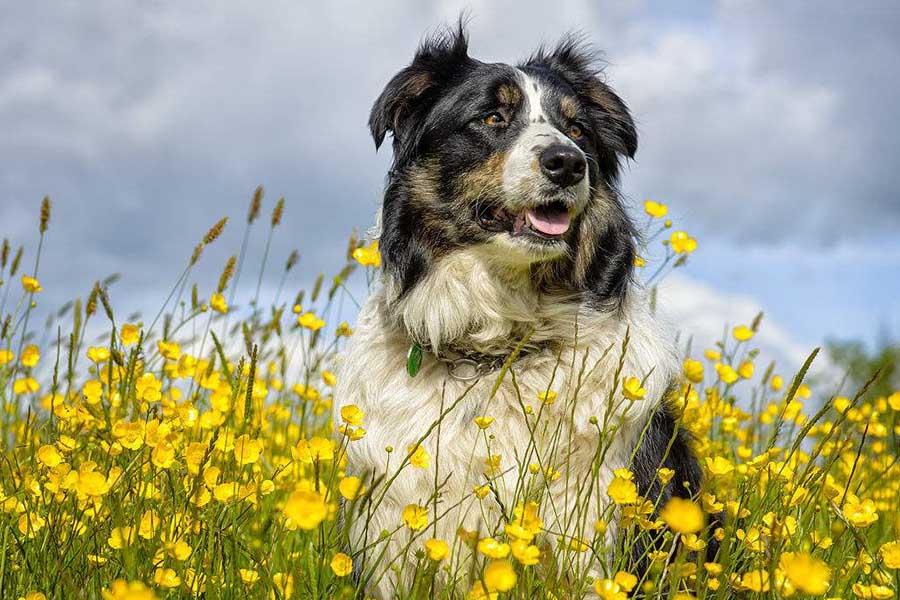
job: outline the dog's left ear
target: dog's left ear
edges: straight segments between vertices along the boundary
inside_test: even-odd
[[[569,83],[589,112],[590,126],[597,138],[600,163],[604,175],[612,182],[617,177],[620,158],[633,158],[637,150],[637,131],[631,115],[623,100],[604,82],[595,55],[578,37],[568,36],[551,50],[542,48],[529,58],[525,65],[550,69]]]

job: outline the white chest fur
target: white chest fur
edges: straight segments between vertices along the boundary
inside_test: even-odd
[[[484,272],[483,261],[463,256],[434,271],[386,317],[387,290],[376,291],[362,309],[351,345],[343,359],[335,401],[335,422],[343,405],[356,404],[365,412],[366,437],[348,444],[348,471],[363,477],[396,476],[364,528],[360,520],[351,531],[351,544],[370,543],[382,530],[393,531],[400,525],[402,508],[410,503],[432,507],[437,493],[436,536],[451,542],[459,526],[486,536],[502,529],[504,519],[518,502],[538,500],[546,531],[577,537],[592,537],[594,522],[608,504],[606,489],[615,468],[627,465],[641,430],[656,407],[676,367],[675,354],[637,290],[633,289],[621,310],[607,314],[565,299],[508,288],[517,284]],[[410,341],[404,328],[437,348],[452,340],[483,352],[515,344],[517,336],[527,329],[535,343],[554,341],[554,349],[534,351],[515,363],[494,392],[497,373],[472,384],[449,378],[446,365],[427,353],[417,377],[408,376],[405,366]],[[420,442],[431,458],[428,468],[406,466],[396,474],[410,446]],[[645,381],[646,400],[628,402],[621,393],[621,380],[633,376]],[[407,535],[389,544],[388,556],[402,554]],[[490,481],[493,491],[480,501],[471,490]],[[481,430],[472,421],[477,415],[495,418],[489,429]],[[542,402],[538,395],[549,390],[556,393],[553,403]]]

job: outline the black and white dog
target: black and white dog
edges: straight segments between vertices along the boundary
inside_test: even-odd
[[[369,124],[377,146],[392,132],[394,157],[381,210],[379,236],[384,268],[382,286],[367,300],[342,365],[335,397],[335,422],[340,422],[340,407],[354,403],[365,412],[366,437],[348,444],[348,471],[369,480],[392,478],[417,441],[430,458],[427,469],[406,465],[351,528],[353,548],[397,565],[432,536],[454,544],[459,526],[486,536],[502,531],[516,504],[535,499],[549,536],[585,540],[595,548],[612,548],[617,533],[613,522],[604,535],[594,530],[597,519],[610,514],[607,487],[616,468],[630,468],[639,492],[650,500],[698,493],[700,476],[698,464],[663,400],[679,369],[674,344],[653,315],[641,287],[632,281],[637,235],[616,190],[620,163],[636,154],[636,128],[625,104],[600,77],[591,57],[577,41],[565,40],[553,50],[541,49],[519,66],[485,63],[469,57],[462,27],[424,41],[411,64],[393,77],[375,103]],[[412,545],[408,531],[399,530],[403,508],[411,503],[429,507],[429,527]],[[389,572],[370,578],[367,592],[383,599],[403,583]],[[645,394],[642,400],[626,399],[621,382],[631,376],[641,381]],[[421,371],[411,377],[406,366],[410,352],[422,349]],[[675,471],[671,481],[662,485],[655,472],[662,466]],[[472,423],[477,415],[496,419],[485,431]],[[488,484],[491,492],[482,498],[472,488]],[[586,552],[581,560],[596,561],[597,552]],[[582,562],[577,569],[597,570]]]

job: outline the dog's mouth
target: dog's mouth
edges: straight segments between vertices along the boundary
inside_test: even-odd
[[[567,205],[562,201],[553,201],[527,209],[520,213],[514,213],[500,207],[484,207],[476,216],[480,226],[486,230],[494,232],[505,232],[514,237],[526,236],[544,241],[559,241],[570,228],[571,218]]]

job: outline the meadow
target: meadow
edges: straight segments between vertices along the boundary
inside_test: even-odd
[[[412,583],[398,590],[397,598],[632,598],[833,598],[888,599],[900,597],[900,390],[886,395],[807,381],[815,350],[797,374],[763,361],[753,341],[765,320],[723,324],[724,338],[707,349],[683,343],[683,379],[668,399],[692,436],[705,473],[704,489],[694,500],[666,502],[638,496],[631,471],[621,468],[607,490],[612,509],[595,525],[598,532],[618,522],[620,540],[570,538],[544,529],[537,508],[549,499],[537,484],[505,507],[504,520],[485,532],[460,530],[454,539],[433,539],[428,527],[447,513],[438,493],[431,499],[410,498],[392,530],[376,533],[409,539],[407,559],[349,551],[347,523],[364,515],[390,481],[354,476],[346,463],[345,448],[366,435],[366,415],[353,406],[344,406],[339,423],[330,416],[341,350],[353,335],[351,277],[377,286],[380,263],[377,242],[349,238],[345,266],[336,274],[320,275],[308,289],[284,289],[299,256],[272,257],[269,267],[245,264],[248,236],[281,234],[283,200],[266,208],[259,189],[244,217],[216,222],[197,242],[157,314],[140,318],[116,304],[111,280],[70,292],[73,300],[61,307],[44,306],[41,270],[43,241],[54,232],[49,199],[35,216],[34,240],[4,242],[0,251],[0,538],[0,598],[92,598],[140,600],[171,598],[354,598],[372,577],[397,577]],[[644,249],[637,263],[641,277],[651,289],[672,270],[686,267],[699,242],[669,221],[665,204],[649,201],[643,205]],[[236,297],[239,281],[254,281],[267,268],[280,270],[281,285],[274,298]],[[565,476],[564,466],[496,457],[528,482]],[[434,470],[439,459],[416,447],[388,448],[395,469]],[[545,396],[522,399],[522,418],[551,429],[542,407],[572,400]],[[640,380],[623,373],[611,401],[645,402]],[[629,559],[633,546],[648,535],[660,541],[645,552],[648,568],[635,572]],[[243,227],[243,245],[232,253],[217,241],[224,227]],[[219,281],[195,282],[198,261],[220,261]],[[483,430],[486,444],[503,429],[490,415],[479,415],[470,426]],[[486,469],[484,484],[472,490],[473,499],[491,501],[491,471]],[[595,577],[578,568],[587,556],[600,563],[602,575]],[[597,424],[598,456],[606,433]],[[664,482],[673,474],[661,468],[656,475]],[[716,556],[706,555],[711,542],[719,544]]]

